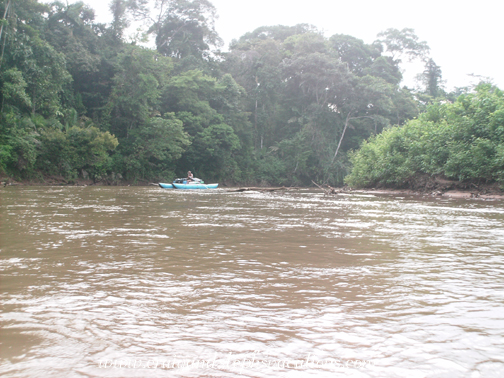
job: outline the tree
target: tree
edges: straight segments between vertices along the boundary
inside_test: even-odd
[[[327,53],[327,42],[325,38],[321,34],[312,32],[307,33],[294,35],[287,38],[283,41],[283,45],[284,53],[287,56],[306,55],[314,53]]]
[[[232,180],[240,177],[239,169],[233,157],[233,152],[240,148],[240,142],[234,131],[229,125],[223,124],[213,124],[198,133],[194,139],[193,159],[193,165],[199,167],[199,171],[204,171],[207,177],[218,180]]]
[[[425,93],[434,98],[438,97],[440,94],[442,86],[442,72],[440,67],[436,64],[432,58],[431,58],[426,61],[424,70],[421,74],[417,75],[417,80],[424,85],[425,89]]]
[[[30,98],[32,115],[40,113],[46,116],[57,114],[61,114],[62,106],[60,97],[64,89],[71,81],[71,77],[66,69],[66,61],[64,56],[56,51],[43,37],[42,33],[44,20],[41,14],[47,11],[48,7],[31,0],[14,1],[13,3],[7,2],[4,13],[9,17],[2,22],[2,37],[1,70],[7,70],[14,68],[21,72],[23,80],[27,84],[25,92]]]
[[[132,2],[127,0],[111,0],[109,8],[113,16],[113,19],[111,25],[114,35],[115,40],[122,40],[123,36],[124,30],[130,26],[130,20],[128,19],[127,10],[131,7],[136,5],[136,2]]]
[[[59,2],[52,3],[47,22],[47,29],[45,35],[46,40],[59,52],[64,53],[67,64],[67,68],[74,78],[82,72],[96,72],[100,63],[101,58],[97,50],[97,42],[98,38],[92,28],[94,17],[94,11],[81,2],[65,5]]]
[[[214,123],[220,123],[224,120],[210,104],[210,100],[215,92],[215,88],[217,80],[205,74],[198,70],[191,70],[170,78],[165,87],[162,95],[161,106],[163,113],[170,112],[175,113],[177,117],[183,121],[185,130],[193,137],[199,132]]]
[[[329,44],[332,50],[336,52],[340,60],[348,65],[348,69],[352,72],[360,76],[365,75],[365,69],[371,66],[376,58],[379,57],[380,53],[375,46],[371,46],[367,45],[361,40],[351,36],[340,34],[335,34],[329,38]]]
[[[66,138],[68,142],[69,156],[70,163],[73,168],[79,171],[83,169],[89,172],[93,179],[101,178],[110,168],[111,159],[108,153],[115,149],[119,143],[117,139],[108,132],[102,132],[89,121],[85,121],[78,126],[74,126],[67,131]]]
[[[238,45],[227,55],[224,64],[225,68],[245,90],[248,95],[245,101],[247,110],[251,115],[253,127],[253,144],[256,149],[262,149],[264,145],[271,145],[276,138],[275,134],[279,119],[279,110],[278,103],[281,96],[284,84],[280,66],[284,56],[281,42],[273,39],[258,38],[247,42],[242,49]]]
[[[134,138],[132,153],[125,158],[126,164],[130,164],[129,175],[132,176],[146,178],[171,179],[174,175],[176,162],[182,155],[191,143],[189,136],[183,129],[182,121],[178,120],[173,113],[168,113],[160,117],[152,117],[146,125],[140,129],[136,130],[132,133]],[[140,170],[131,169],[136,166],[141,166]]]
[[[307,33],[317,33],[317,29],[313,25],[305,24],[298,24],[294,26],[277,25],[275,26],[263,26],[258,28],[251,32],[245,34],[237,40],[233,40],[230,45],[230,50],[245,50],[257,44],[261,41],[270,40],[281,42],[285,41],[289,37],[296,35],[299,35]]]
[[[26,92],[27,84],[24,79],[21,71],[16,68],[12,68],[3,72],[1,79],[2,87],[1,92],[2,98],[1,111],[4,112],[4,106],[8,106],[13,107],[22,112],[31,109],[32,103],[30,98]]]
[[[243,116],[230,114],[234,111],[240,111],[240,104],[236,103],[242,90],[230,76],[225,76],[219,81],[196,70],[184,72],[172,78],[167,85],[163,97],[163,110],[172,112],[183,122],[185,131],[191,136],[192,143],[182,157],[178,165],[178,172],[185,172],[189,168],[194,171],[204,170],[206,178],[219,179],[237,179],[240,174],[235,158],[234,153],[242,145],[233,127],[244,136],[244,128],[249,125]]]
[[[369,75],[379,77],[390,83],[394,85],[399,85],[402,79],[402,74],[397,63],[390,57],[384,56],[380,56],[373,60],[371,65],[363,70],[363,73]]]
[[[375,41],[375,44],[385,47],[385,50],[390,53],[393,59],[399,61],[400,56],[406,56],[410,62],[415,59],[424,58],[428,53],[430,49],[425,41],[419,41],[419,39],[412,28],[405,28],[401,30],[390,28],[376,35],[380,38]]]
[[[160,55],[156,52],[148,49],[135,46],[127,46],[119,55],[116,60],[112,91],[107,104],[107,113],[110,124],[110,129],[119,139],[128,138],[131,130],[141,127],[154,115],[160,113],[160,97],[167,83],[169,74],[172,68],[171,60]]]
[[[234,131],[239,137],[242,144],[242,152],[245,147],[250,148],[251,146],[252,131],[251,124],[248,118],[250,114],[245,111],[244,102],[246,95],[244,88],[239,85],[230,74],[225,74],[217,82],[215,88],[216,92],[210,99],[210,106],[223,116],[223,119],[226,124],[232,127]]]
[[[204,58],[208,57],[209,51],[212,46],[216,47],[221,45],[222,41],[215,30],[214,24],[216,16],[216,11],[214,6],[207,0],[162,0],[157,3],[158,16],[154,23],[150,27],[149,32],[156,35],[156,42],[157,50],[164,55],[179,58],[184,58],[188,56],[194,56],[200,58]]]

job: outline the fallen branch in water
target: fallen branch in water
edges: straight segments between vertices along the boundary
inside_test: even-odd
[[[252,191],[271,192],[281,190],[285,190],[294,189],[296,188],[278,187],[244,187],[242,188],[226,190],[229,192],[237,192]]]
[[[327,184],[324,184],[325,188],[312,180],[312,183],[322,190],[323,190],[325,195],[331,195],[341,193],[347,191],[343,188],[336,188],[332,187]]]

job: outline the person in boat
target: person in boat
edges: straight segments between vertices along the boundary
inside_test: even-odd
[[[195,181],[193,179],[193,175],[191,171],[188,171],[187,176],[187,180],[186,178],[187,182]]]

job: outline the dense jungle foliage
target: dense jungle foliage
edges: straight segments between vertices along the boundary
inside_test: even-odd
[[[476,89],[476,93],[461,95],[454,103],[432,104],[416,119],[408,121],[404,126],[391,128],[364,141],[360,149],[349,156],[353,166],[352,173],[345,178],[348,184],[358,187],[381,186],[408,186],[408,182],[420,174],[439,175],[449,179],[479,183],[498,182],[504,185],[504,93],[488,84],[480,84]]]
[[[94,22],[94,11],[81,2],[70,4],[57,1],[47,4],[34,0],[1,0],[0,5],[0,107],[0,172],[16,179],[42,180],[57,175],[71,182],[79,178],[96,180],[170,181],[190,170],[205,180],[247,184],[306,185],[313,181],[340,186],[351,168],[348,153],[363,144],[362,152],[352,154],[354,169],[348,181],[354,185],[367,185],[377,182],[399,184],[418,171],[460,178],[503,179],[502,174],[492,170],[503,160],[502,140],[492,139],[500,118],[491,111],[501,99],[500,92],[482,88],[477,94],[463,96],[454,105],[425,105],[443,98],[454,101],[457,94],[443,93],[440,69],[428,55],[429,48],[409,29],[383,31],[371,45],[348,35],[335,35],[327,38],[312,25],[261,27],[233,41],[227,53],[220,50],[222,43],[214,27],[216,8],[207,0],[111,0],[110,5],[114,20],[107,25]],[[423,59],[426,69],[419,77],[423,89],[414,91],[400,85],[402,76],[399,64],[405,59]],[[141,23],[144,30],[132,38],[125,35],[132,22]],[[425,114],[403,127],[381,133],[392,125],[402,125],[426,110]],[[491,103],[483,114],[477,103],[484,100]],[[457,138],[450,141],[447,128],[452,128]],[[144,47],[148,38],[156,44],[153,48]],[[474,152],[479,158],[467,164]],[[468,117],[474,115],[478,119],[472,124]]]

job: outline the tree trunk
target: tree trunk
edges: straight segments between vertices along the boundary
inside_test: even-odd
[[[4,51],[6,43],[6,37],[5,37],[2,45],[2,49],[0,57],[0,67],[2,66],[3,60]],[[9,0],[6,6],[3,18],[3,21],[6,21],[6,19],[11,1],[12,0]],[[4,25],[3,22],[0,28],[0,42],[2,39],[2,37]]]
[[[5,11],[3,16],[3,20],[6,20],[6,18],[11,1],[12,0],[9,0],[6,6]],[[1,41],[3,30],[3,28],[4,26],[2,22],[2,26],[0,28],[0,39]]]
[[[375,129],[375,134],[377,134],[377,125],[376,120],[374,117],[370,116],[365,116],[351,117],[352,110],[347,115],[344,128],[341,136],[335,153],[331,162],[331,165],[335,160],[340,148],[343,139],[350,120],[352,119],[365,118],[369,118],[373,120],[374,121]]]
[[[333,164],[336,158],[338,153],[343,139],[351,117],[350,117],[352,112],[350,111],[347,116],[346,119],[344,128],[341,136],[335,153],[331,162],[331,164]]]

